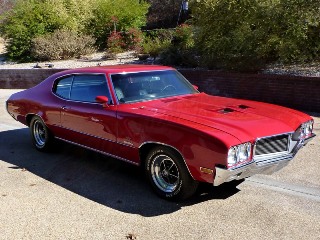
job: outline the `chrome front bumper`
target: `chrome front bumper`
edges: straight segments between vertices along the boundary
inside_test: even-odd
[[[215,178],[213,184],[215,187],[225,182],[229,182],[233,180],[238,180],[246,178],[252,176],[256,174],[264,174],[269,175],[281,169],[287,165],[294,157],[299,150],[300,149],[307,144],[310,140],[316,136],[314,133],[310,138],[306,139],[303,141],[298,143],[291,153],[283,155],[279,155],[272,158],[272,160],[265,164],[259,164],[254,160],[245,165],[236,168],[226,169],[218,167],[215,167]]]

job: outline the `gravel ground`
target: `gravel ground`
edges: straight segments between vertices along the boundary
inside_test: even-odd
[[[142,63],[135,57],[133,52],[129,52],[118,54],[116,59],[105,59],[105,54],[100,52],[90,55],[84,57],[80,59],[67,60],[61,61],[54,61],[42,62],[38,63],[39,66],[45,68],[48,66],[45,64],[53,64],[53,67],[58,69],[71,68],[87,67],[91,66],[104,65],[112,65],[130,63]],[[316,62],[318,63],[302,64],[284,65],[278,64],[270,65],[265,69],[261,71],[261,73],[270,74],[276,74],[298,76],[307,76],[320,77],[320,62]],[[13,62],[7,62],[4,56],[5,52],[4,40],[0,37],[0,69],[28,69],[32,68],[37,65],[38,62],[26,63],[22,63],[18,64]],[[143,63],[152,63],[151,59],[147,60],[149,61]]]
[[[135,55],[133,51],[117,54],[115,59],[106,59],[105,52],[99,52],[89,55],[83,57],[79,59],[75,59],[58,61],[36,62],[24,63],[20,63],[10,62],[6,60],[5,55],[6,51],[5,50],[5,42],[3,38],[0,38],[0,69],[29,69],[33,68],[37,65],[39,67],[43,68],[47,68],[49,64],[58,69],[71,68],[76,68],[93,66],[106,65],[112,65],[130,63],[141,63]]]
[[[29,69],[37,67],[46,68],[50,65],[53,65],[53,67],[58,69],[73,68],[87,67],[91,66],[108,65],[112,65],[128,63],[139,63],[139,59],[134,56],[134,52],[128,52],[116,55],[116,59],[105,59],[105,54],[100,52],[101,53],[97,53],[83,57],[84,58],[77,59],[58,61],[39,62],[25,63],[21,63],[19,64],[11,62],[6,62],[5,59],[0,57],[0,69]]]
[[[312,63],[308,64],[304,64],[288,65],[272,65],[262,71],[262,73],[271,74],[291,75],[294,76],[307,76],[320,77],[320,63]]]

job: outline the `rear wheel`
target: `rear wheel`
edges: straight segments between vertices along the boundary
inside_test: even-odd
[[[36,116],[34,117],[33,117],[30,124],[30,128],[31,132],[33,145],[34,145],[37,150],[42,151],[48,151],[50,148],[52,144],[52,137],[49,130],[40,117]]]
[[[197,188],[198,184],[190,175],[183,161],[182,157],[170,148],[160,146],[155,148],[151,150],[147,157],[145,167],[147,176],[152,187],[156,194],[165,199],[170,200],[182,200],[187,198],[193,195]]]

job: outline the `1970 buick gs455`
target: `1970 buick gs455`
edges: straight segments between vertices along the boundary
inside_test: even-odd
[[[33,143],[36,149],[44,151],[52,147],[52,142],[55,138],[99,152],[130,163],[143,166],[151,186],[158,195],[166,199],[184,199],[191,196],[196,190],[199,182],[207,182],[217,186],[225,182],[242,179],[257,174],[270,174],[286,166],[302,146],[315,136],[312,132],[313,128],[313,121],[311,117],[303,113],[290,109],[265,103],[214,96],[201,93],[173,68],[160,66],[122,65],[116,66],[86,68],[69,70],[54,74],[33,88],[13,94],[7,101],[7,110],[14,119],[30,127]]]

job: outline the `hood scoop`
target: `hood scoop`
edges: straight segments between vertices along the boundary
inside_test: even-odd
[[[247,109],[251,107],[244,105],[242,104],[237,106],[241,109]]]
[[[225,108],[218,111],[218,112],[223,114],[227,114],[236,111],[230,108]]]

